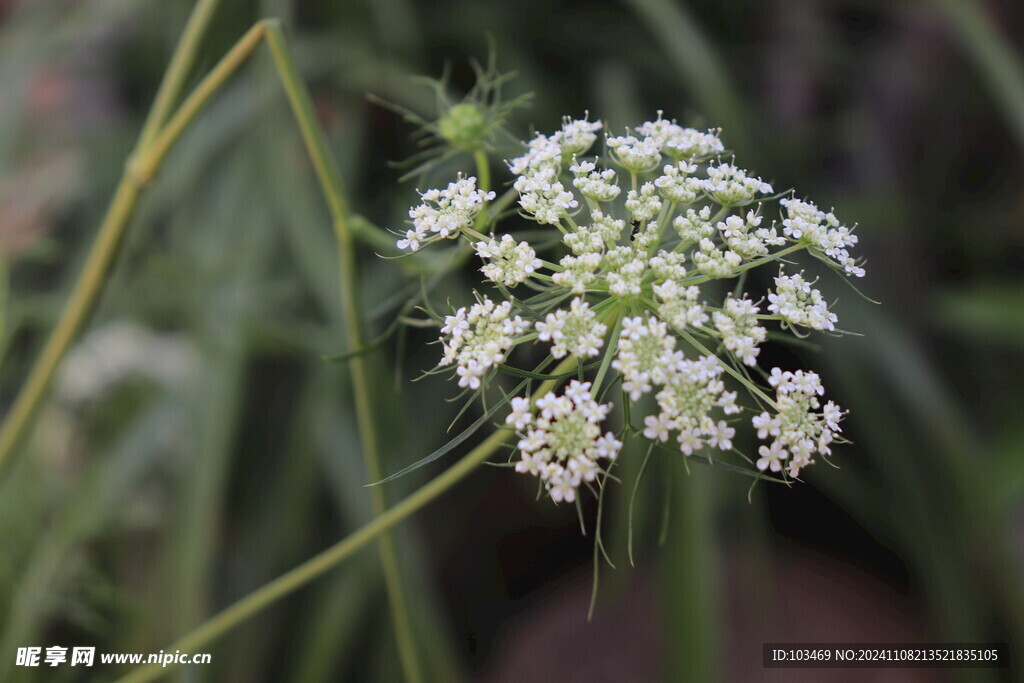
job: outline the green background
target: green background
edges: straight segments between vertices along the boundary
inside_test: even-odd
[[[636,523],[637,566],[631,569],[624,553],[626,495],[612,494],[607,528],[617,569],[604,568],[595,618],[589,622],[591,540],[581,536],[574,509],[534,500],[532,486],[506,470],[484,468],[399,529],[399,550],[429,680],[850,680],[842,670],[799,672],[761,669],[761,642],[1008,642],[1018,662],[1024,655],[1024,425],[1020,410],[1024,327],[1024,71],[1021,66],[1024,13],[1016,2],[822,0],[685,2],[344,2],[223,0],[203,45],[191,85],[260,17],[280,16],[311,90],[356,211],[381,226],[400,228],[416,193],[472,165],[460,156],[428,178],[401,184],[395,162],[417,152],[413,127],[366,98],[369,92],[435,119],[435,96],[411,76],[449,73],[453,97],[473,86],[472,59],[486,59],[490,35],[502,70],[517,72],[508,95],[534,92],[532,107],[516,111],[509,127],[522,138],[589,110],[617,130],[664,112],[690,125],[719,126],[738,164],[857,223],[869,275],[858,284],[874,305],[828,276],[821,282],[844,327],[865,335],[765,351],[771,363],[820,370],[830,397],[851,411],[846,433],[855,444],[835,449],[838,470],[819,463],[798,487],[758,486],[747,501],[747,478],[665,460],[646,482]],[[269,58],[263,48],[185,134],[141,204],[116,269],[77,356],[93,383],[62,374],[15,469],[0,484],[0,680],[109,680],[121,670],[14,670],[17,646],[85,643],[105,652],[155,652],[216,611],[334,542],[371,517],[346,370],[320,357],[345,350],[330,221]],[[69,292],[192,4],[176,0],[0,1],[0,241],[6,268],[0,402],[12,399]],[[213,665],[175,673],[183,680],[278,681],[392,680],[400,675],[375,552],[366,551],[212,645]],[[372,362],[387,472],[399,469],[443,444],[458,406],[441,400],[455,392],[439,377],[411,383],[440,356],[427,331],[413,329],[391,338]],[[364,309],[378,333],[389,326],[409,276],[364,247],[359,261]],[[1011,671],[888,670],[886,681],[1011,680]],[[463,302],[479,275],[470,266],[440,283],[436,298]],[[388,485],[392,502],[442,470],[450,458]]]

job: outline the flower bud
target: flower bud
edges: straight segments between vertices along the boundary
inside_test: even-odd
[[[469,151],[480,147],[487,132],[487,119],[486,112],[475,102],[463,102],[448,109],[440,119],[438,123],[438,128],[441,136],[450,144],[458,148]]]

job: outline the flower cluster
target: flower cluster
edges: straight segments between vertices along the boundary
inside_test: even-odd
[[[577,297],[571,302],[569,310],[558,310],[547,315],[544,321],[537,321],[536,326],[539,340],[553,342],[551,355],[556,358],[562,358],[569,354],[581,358],[597,356],[603,343],[603,338],[607,328],[603,323],[597,321],[596,316],[585,301]]]
[[[605,475],[624,440],[638,435],[688,456],[702,450],[743,456],[734,446],[744,413],[761,439],[770,439],[750,461],[759,471],[794,479],[839,439],[843,410],[831,402],[820,404],[823,389],[816,373],[770,368],[774,400],[753,378],[769,374],[756,368],[771,327],[802,336],[807,331],[837,332],[837,318],[812,280],[780,270],[772,288],[751,295],[743,292],[746,272],[806,252],[845,276],[863,276],[863,267],[848,251],[858,240],[834,215],[787,194],[780,201],[772,185],[726,156],[719,130],[696,130],[666,119],[659,115],[617,136],[605,133],[603,155],[592,152],[605,125],[599,121],[564,119],[561,128],[548,136],[538,133],[507,166],[515,177],[502,203],[518,201],[519,217],[549,230],[551,237],[531,242],[497,230],[499,211],[480,213],[495,194],[462,176],[446,190],[423,193],[423,204],[410,213],[414,225],[398,247],[415,250],[425,242],[461,236],[482,260],[482,272],[501,292],[500,304],[482,295],[470,309],[461,308],[444,320],[442,365],[455,365],[460,385],[482,394],[514,345],[536,340],[560,369],[543,376],[555,387],[578,365],[580,376],[559,395],[549,387],[541,397],[514,396],[506,423],[520,434],[517,470],[537,475],[556,502],[575,500],[578,487]],[[620,381],[621,401],[639,404],[622,416],[636,415],[642,426],[623,419],[620,431],[602,433],[598,426],[611,414],[613,403],[597,402]],[[584,381],[585,371],[597,367],[592,381]],[[737,280],[722,287],[707,282]]]
[[[738,299],[730,296],[725,300],[724,311],[713,313],[713,322],[715,327],[722,336],[724,346],[744,363],[749,366],[756,366],[756,359],[760,351],[759,346],[767,338],[767,330],[757,324],[758,305],[748,299]]]
[[[663,111],[659,110],[655,121],[646,122],[637,127],[636,132],[644,136],[652,138],[657,141],[661,151],[670,156],[677,161],[706,157],[724,152],[725,148],[718,135],[720,131],[715,130],[704,132],[678,125],[676,122],[663,119]]]
[[[460,307],[454,314],[446,317],[442,332],[445,336],[443,356],[439,365],[456,364],[460,387],[480,389],[482,377],[491,369],[504,361],[508,350],[516,343],[516,338],[529,328],[530,324],[517,315],[511,315],[512,303],[507,301],[498,304],[486,297],[468,309]]]
[[[492,238],[489,242],[480,241],[475,244],[476,254],[488,262],[480,269],[486,277],[497,284],[512,287],[522,283],[542,265],[541,260],[536,258],[536,253],[527,242],[516,243],[510,234],[504,234],[500,242]]]
[[[779,473],[788,457],[788,473],[790,477],[797,478],[801,469],[813,463],[812,456],[816,453],[826,456],[831,453],[829,446],[841,431],[839,424],[845,414],[840,407],[830,401],[821,405],[818,397],[825,393],[817,373],[803,371],[783,372],[778,368],[774,368],[768,381],[776,390],[776,414],[763,412],[752,420],[760,439],[765,440],[772,436],[772,444],[760,446],[757,467],[763,471],[767,469]]]
[[[768,295],[770,303],[768,310],[778,315],[785,324],[804,326],[817,330],[834,330],[834,324],[837,320],[837,316],[829,310],[819,290],[815,289],[799,274],[787,276],[780,272],[780,276],[775,278],[776,291]]]
[[[655,396],[660,410],[659,414],[645,417],[644,437],[665,442],[670,432],[677,432],[677,441],[681,452],[688,456],[705,445],[724,450],[730,450],[735,430],[722,420],[715,422],[711,414],[714,408],[720,408],[723,414],[730,415],[740,411],[735,402],[736,393],[725,391],[725,386],[720,377],[723,370],[717,358],[713,356],[703,356],[693,361],[681,359],[667,369],[664,388]]]
[[[617,358],[612,363],[612,367],[620,372],[623,378],[622,388],[634,402],[652,389],[652,383],[664,383],[673,367],[682,361],[682,353],[675,350],[675,337],[668,335],[667,324],[652,317],[646,317],[624,318],[618,344]]]
[[[460,175],[458,180],[449,184],[445,190],[433,189],[421,194],[422,203],[409,211],[413,226],[397,244],[398,248],[416,251],[424,244],[445,238],[454,239],[466,229],[470,228],[486,202],[494,198],[494,193],[476,189],[476,177],[471,177],[463,179]]]
[[[858,239],[851,229],[841,225],[833,213],[826,213],[819,210],[814,204],[794,199],[783,199],[780,203],[786,208],[787,216],[783,221],[783,230],[785,235],[805,245],[812,250],[820,252],[840,265],[848,274],[858,277],[864,277],[865,271],[848,252],[847,248],[856,244]]]
[[[516,464],[517,471],[540,477],[555,502],[574,502],[577,488],[584,482],[593,482],[601,469],[600,460],[614,461],[622,445],[610,431],[602,435],[600,426],[612,406],[596,402],[591,392],[591,383],[572,380],[561,397],[550,391],[535,403],[539,414],[535,416],[530,410],[529,400],[524,398],[512,399],[512,411],[505,422],[517,428],[521,436],[518,445],[520,460]]]

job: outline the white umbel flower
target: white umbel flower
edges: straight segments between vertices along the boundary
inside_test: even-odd
[[[485,297],[467,310],[465,307],[458,309],[454,315],[447,316],[442,331],[442,341],[444,345],[444,354],[439,364],[443,366],[455,363],[460,386],[475,390],[481,388],[483,376],[492,368],[504,362],[508,351],[530,325],[520,317],[511,315],[512,303],[507,301],[497,304]]]
[[[543,169],[559,166],[561,160],[562,150],[558,142],[538,133],[535,138],[527,143],[527,153],[508,162],[511,172],[516,175],[523,176],[529,176]]]
[[[652,389],[652,385],[664,383],[682,359],[682,353],[675,350],[675,338],[668,333],[666,324],[652,317],[628,317],[623,319],[618,344],[617,356],[611,366],[623,375],[623,390],[635,401]]]
[[[621,194],[621,189],[616,182],[616,173],[613,169],[595,170],[596,166],[593,162],[584,161],[575,163],[569,168],[575,177],[572,184],[585,196],[599,203],[612,201]]]
[[[547,315],[545,321],[538,321],[535,325],[541,341],[552,342],[551,354],[556,358],[562,358],[570,354],[580,358],[597,356],[602,345],[607,326],[597,320],[596,316],[585,301],[577,297],[571,302],[569,310],[558,310]]]
[[[564,256],[559,263],[563,270],[552,275],[552,279],[555,284],[567,288],[575,294],[583,294],[591,284],[597,280],[596,272],[602,263],[602,256],[598,253],[588,253],[578,256]]]
[[[551,391],[535,402],[540,415],[531,418],[533,426],[519,441],[520,460],[516,465],[516,471],[540,477],[554,502],[575,502],[577,488],[585,482],[593,482],[601,469],[599,460],[615,460],[622,445],[610,431],[602,435],[599,425],[607,417],[611,404],[598,404],[591,392],[591,383],[572,380],[561,397]],[[517,419],[525,425],[531,421]]]
[[[834,330],[837,316],[830,311],[819,290],[815,289],[799,274],[788,276],[781,273],[775,279],[776,291],[768,294],[769,303],[768,310],[777,315],[786,323],[811,328],[817,330]]]
[[[739,216],[729,216],[725,221],[717,223],[716,227],[728,247],[745,259],[752,259],[769,254],[769,246],[778,246],[785,243],[785,239],[777,235],[775,228],[760,228],[763,218],[754,211],[749,211],[744,219]]]
[[[858,239],[851,229],[841,225],[833,213],[820,211],[813,203],[792,199],[784,199],[779,203],[786,208],[787,216],[783,221],[783,231],[786,236],[822,253],[842,267],[849,276],[864,277],[865,271],[848,252],[848,248],[856,244]]]
[[[578,225],[575,231],[567,233],[563,239],[566,245],[572,250],[574,254],[599,253],[614,247],[625,229],[625,221],[621,219],[616,219],[599,211],[591,211],[592,224],[588,225]]]
[[[781,461],[791,456],[787,472],[790,477],[797,478],[801,469],[813,463],[812,454],[828,455],[831,451],[829,447],[841,430],[839,423],[845,414],[840,407],[830,401],[821,407],[819,397],[825,392],[817,373],[801,371],[785,372],[778,368],[773,368],[768,382],[776,389],[776,413],[763,412],[751,420],[761,440],[774,439],[769,446],[761,446],[759,452],[762,456],[756,464],[763,472],[766,468],[778,473],[782,468]]]
[[[637,127],[636,133],[654,138],[661,147],[662,152],[676,159],[688,160],[718,154],[724,151],[724,146],[715,130],[704,132],[691,128],[685,128],[677,124],[675,120],[668,121],[662,118],[663,112],[659,109],[656,121],[648,121]]]
[[[682,287],[674,280],[667,280],[661,284],[654,286],[653,290],[660,302],[658,306],[658,315],[677,330],[683,330],[688,327],[700,328],[709,318],[705,311],[704,306],[699,300],[700,291],[697,286]]]
[[[499,242],[493,238],[488,242],[478,241],[474,246],[477,254],[488,263],[481,268],[484,275],[493,282],[509,287],[513,287],[523,282],[542,266],[541,260],[536,257],[536,253],[525,240],[517,244],[510,234],[504,234]]]
[[[565,189],[561,182],[557,181],[557,169],[552,167],[542,169],[531,175],[520,176],[513,184],[520,196],[519,203],[523,210],[539,223],[556,225],[578,207],[578,203],[573,194]]]
[[[476,177],[470,177],[463,179],[460,173],[458,180],[449,184],[445,190],[433,189],[421,194],[422,203],[408,212],[413,222],[413,228],[407,232],[405,238],[398,240],[397,245],[399,249],[418,250],[424,243],[443,238],[455,239],[465,228],[471,228],[476,217],[482,209],[485,202],[494,199],[495,193],[476,189]]]
[[[748,390],[752,401],[766,407],[750,420],[762,444],[753,459],[755,467],[791,480],[842,440],[839,430],[846,411],[824,399],[820,380],[815,373],[771,371],[768,392],[753,385],[758,360],[770,327],[802,337],[806,331],[836,331],[837,320],[813,281],[779,271],[772,290],[749,298],[735,278],[801,250],[848,276],[863,276],[863,269],[850,253],[858,238],[833,215],[806,201],[772,196],[773,186],[728,159],[718,130],[688,129],[658,112],[657,118],[613,136],[599,120],[565,118],[551,135],[536,134],[507,165],[513,173],[519,219],[551,228],[518,232],[498,226],[510,212],[482,209],[495,193],[478,191],[475,179],[460,177],[445,189],[423,193],[421,205],[410,211],[411,227],[398,246],[414,251],[429,243],[457,237],[471,245],[482,260],[481,270],[502,298],[492,301],[485,297],[445,318],[441,331],[444,350],[441,366],[451,366],[462,388],[481,390],[518,343],[530,343],[556,359],[579,358],[581,375],[596,366],[600,386],[573,380],[559,395],[552,391],[534,401],[520,396],[510,400],[504,428],[516,430],[519,455],[516,470],[538,477],[555,502],[576,501],[579,485],[603,479],[622,443],[597,428],[612,407],[594,399],[620,382],[624,401],[640,401],[649,393],[642,429],[643,437],[677,447],[682,454],[732,450],[737,436],[738,390]],[[693,360],[676,347],[681,340],[698,350],[713,349]],[[521,300],[509,293],[514,286],[536,292]],[[603,133],[606,146],[603,157],[590,151]],[[622,327],[606,341],[612,318]]]
[[[614,296],[621,298],[629,298],[639,296],[642,291],[642,280],[648,268],[648,261],[644,258],[635,258],[621,265],[614,271],[608,273],[606,277],[609,285],[609,292]]]
[[[666,426],[667,430],[677,432],[677,442],[682,453],[688,456],[707,444],[725,451],[732,448],[731,440],[735,432],[723,421],[716,422],[711,414],[714,409],[720,408],[724,414],[734,414],[740,410],[735,404],[735,394],[726,391],[720,376],[724,370],[715,356],[703,356],[695,360],[680,360],[672,366],[664,381],[664,387],[656,396],[660,411],[655,423]]]
[[[599,121],[592,122],[585,119],[575,120],[565,116],[561,129],[549,137],[539,134],[527,144],[527,153],[508,162],[511,173],[521,176],[532,176],[543,170],[553,169],[557,172],[563,164],[569,161],[575,155],[584,153],[592,146],[597,137],[597,133],[604,125]]]
[[[754,302],[744,298],[738,299],[728,296],[725,302],[723,311],[714,313],[712,318],[715,327],[722,336],[724,346],[749,366],[755,366],[757,357],[760,351],[759,346],[767,337],[767,330],[757,324],[758,307]]]
[[[694,252],[691,258],[697,270],[711,278],[723,279],[733,277],[736,273],[736,269],[743,261],[742,257],[731,249],[719,250],[710,238],[701,238],[699,245],[699,249]]]
[[[627,194],[625,205],[633,220],[638,223],[650,220],[656,216],[661,208],[662,204],[661,199],[657,196],[655,184],[648,181],[638,190],[630,190]]]
[[[721,163],[707,168],[707,178],[704,182],[705,191],[717,202],[724,206],[739,206],[747,204],[754,200],[758,194],[771,194],[773,190],[772,186],[759,178],[748,175],[746,171],[728,163]]]
[[[600,121],[589,121],[585,115],[584,119],[572,119],[568,117],[563,118],[562,129],[554,134],[553,139],[561,146],[563,161],[570,159],[575,155],[584,153],[589,150],[597,138],[597,132],[601,130],[604,124]]]
[[[685,254],[678,252],[672,252],[661,250],[648,260],[648,264],[650,269],[655,275],[656,280],[660,281],[675,280],[681,279],[685,277],[687,272],[685,265],[686,258]]]
[[[715,234],[715,228],[710,224],[711,212],[710,207],[706,206],[698,211],[689,208],[685,215],[680,215],[674,219],[673,226],[684,244],[699,243],[702,239],[709,238]]]
[[[664,165],[663,174],[657,178],[653,182],[659,193],[666,200],[679,204],[691,204],[697,201],[699,197],[703,195],[704,187],[702,179],[688,175],[697,172],[697,165],[682,161],[674,165]]]
[[[648,136],[641,138],[631,135],[611,137],[606,138],[606,145],[610,152],[612,159],[627,171],[633,173],[647,172],[657,167],[661,160],[661,149],[656,139]]]

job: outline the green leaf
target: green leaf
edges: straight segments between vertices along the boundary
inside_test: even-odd
[[[451,451],[470,437],[492,418],[496,412],[510,400],[510,396],[504,396],[498,401],[485,413],[466,429],[440,448],[420,460],[385,478],[367,486],[374,486],[386,483],[396,479],[435,461]],[[518,385],[511,395],[516,395],[526,386],[525,381]]]

